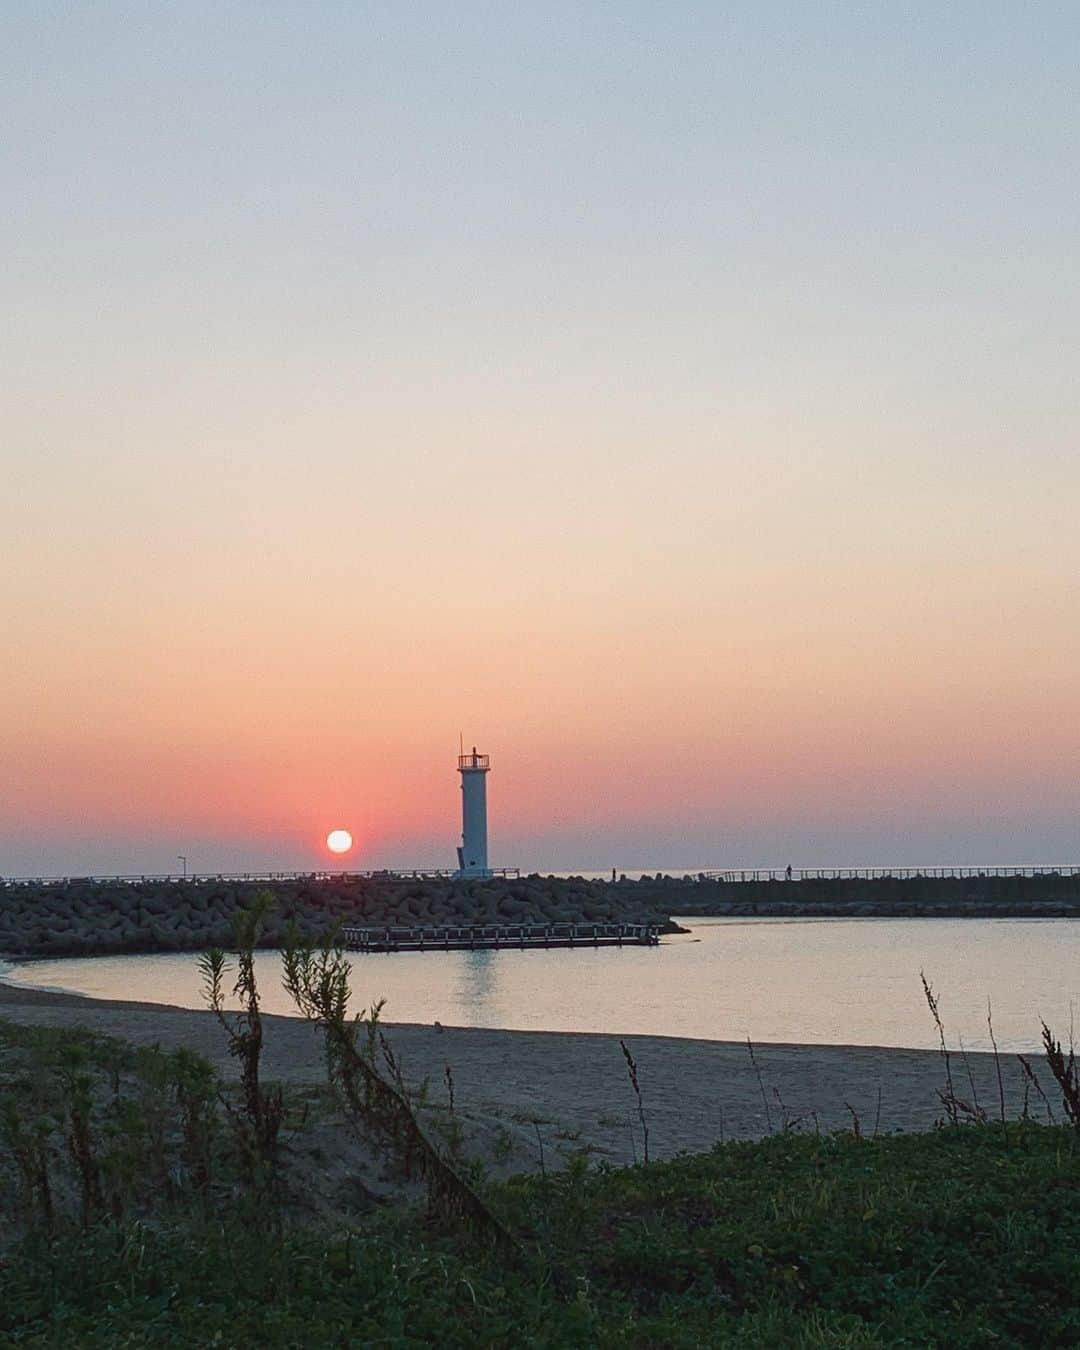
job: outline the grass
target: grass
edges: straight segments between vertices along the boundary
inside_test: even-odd
[[[1016,1126],[1009,1151],[990,1125],[870,1140],[789,1134],[720,1146],[710,1153],[622,1170],[575,1167],[557,1177],[523,1179],[490,1188],[490,1202],[527,1239],[528,1257],[512,1266],[484,1246],[440,1234],[413,1215],[381,1214],[356,1235],[262,1230],[239,1221],[102,1227],[14,1250],[0,1272],[0,1335],[7,1346],[328,1346],[353,1344],[483,1346],[970,1346],[1080,1343],[1080,1157],[1074,1132],[1029,1123]]]
[[[4,1099],[35,1103],[54,1120],[50,1166],[58,1212],[66,1190],[71,1213],[51,1228],[31,1224],[0,1262],[0,1346],[314,1347],[358,1344],[477,1346],[1004,1346],[1080,1344],[1080,1135],[1072,1129],[1016,1120],[1006,1140],[995,1123],[873,1139],[786,1132],[660,1163],[615,1170],[575,1157],[565,1170],[486,1186],[485,1201],[520,1241],[513,1255],[400,1207],[358,1217],[359,1231],[313,1225],[283,1211],[276,1193],[238,1193],[228,1130],[215,1134],[211,1203],[197,1206],[155,1188],[161,1149],[169,1168],[183,1146],[179,1109],[159,1060],[100,1037],[0,1024]],[[153,1204],[129,1178],[126,1206],[82,1226],[77,1162],[63,1136],[70,1111],[63,1083],[74,1047],[81,1074],[96,1076],[91,1141],[109,1183],[108,1156],[132,1153],[135,1174],[148,1167]],[[105,1134],[102,1123],[127,1121],[113,1090],[144,1109],[125,1140]],[[16,1171],[0,1171],[0,1210],[15,1200]],[[145,1123],[167,1107],[172,1113],[156,1144]]]

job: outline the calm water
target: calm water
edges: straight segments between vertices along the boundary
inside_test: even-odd
[[[952,1041],[960,1034],[968,1048],[989,1048],[985,1002],[992,997],[998,1047],[1016,1052],[1038,1049],[1040,1015],[1066,1037],[1073,1005],[1080,1006],[1080,922],[1068,920],[754,919],[683,919],[693,934],[665,939],[659,948],[355,955],[352,982],[357,1005],[385,996],[387,1020],[487,1027],[672,1035],[692,1038],[931,1047],[936,1043],[921,991],[918,972],[924,969],[940,998],[941,1012]],[[12,981],[93,995],[201,1007],[198,976],[192,955],[151,955],[27,962],[4,972]],[[259,955],[258,970],[266,1011],[288,1013],[293,1011],[280,984],[280,957],[270,952]]]

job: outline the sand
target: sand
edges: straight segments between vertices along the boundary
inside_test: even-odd
[[[833,1045],[755,1044],[756,1070],[745,1044],[635,1035],[626,1041],[637,1062],[653,1158],[707,1149],[719,1138],[756,1138],[797,1118],[803,1130],[851,1128],[853,1111],[865,1132],[929,1129],[943,1113],[936,1091],[945,1081],[940,1056],[928,1051]],[[443,1100],[445,1066],[452,1067],[458,1109],[479,1129],[512,1134],[520,1166],[533,1165],[544,1140],[550,1157],[587,1145],[595,1154],[622,1163],[641,1155],[643,1141],[618,1037],[579,1033],[515,1031],[388,1024],[387,1034],[411,1081],[431,1079],[433,1100]],[[228,1055],[221,1030],[210,1013],[159,1005],[96,1000],[0,984],[0,1017],[24,1023],[81,1027],[141,1044],[191,1047],[210,1059],[224,1076],[236,1077],[236,1062]],[[296,1086],[324,1082],[319,1036],[299,1018],[266,1017],[264,1075]],[[971,1097],[968,1066],[983,1107],[998,1114],[997,1076],[992,1055],[971,1054],[965,1063],[954,1055],[953,1070],[958,1094]],[[1016,1056],[1001,1056],[1008,1110],[1014,1114],[1021,1107],[1022,1083]]]

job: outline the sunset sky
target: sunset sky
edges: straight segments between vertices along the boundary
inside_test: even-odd
[[[0,527],[0,875],[163,870],[325,866],[325,832],[346,826],[360,842],[349,866],[451,865],[459,831],[458,734],[491,756],[491,863],[533,869],[1080,861],[1080,8],[1074,3],[431,3],[9,0],[0,16],[2,267]]]

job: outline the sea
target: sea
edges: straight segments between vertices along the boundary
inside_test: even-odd
[[[975,1051],[992,1049],[991,1029],[1001,1051],[1027,1053],[1039,1049],[1042,1019],[1067,1043],[1080,1000],[1080,921],[1067,919],[833,918],[692,918],[677,920],[690,932],[666,937],[655,947],[356,954],[351,957],[353,1002],[357,1010],[384,998],[387,1021],[476,1027],[682,1037],[714,1040],[935,1048],[939,1040],[923,994],[922,977],[934,988],[949,1044]],[[0,971],[9,982],[67,991],[98,998],[135,1000],[198,1008],[203,1004],[195,956],[189,953],[20,961]],[[279,954],[262,951],[256,969],[265,1012],[294,1013],[282,984]]]

